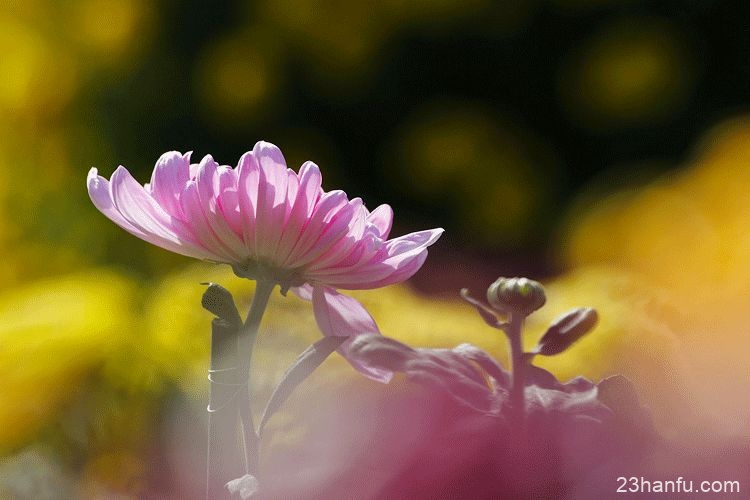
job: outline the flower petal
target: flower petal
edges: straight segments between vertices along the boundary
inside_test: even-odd
[[[276,261],[280,266],[284,266],[297,243],[318,199],[321,193],[321,174],[316,164],[307,161],[300,169],[299,176],[299,186],[294,199],[280,240],[277,247],[277,252],[275,256]]]
[[[348,201],[345,193],[340,190],[335,190],[322,195],[316,204],[311,215],[307,217],[307,222],[302,229],[293,249],[286,260],[286,264],[290,267],[297,267],[301,265],[301,260],[305,258],[320,238],[326,227],[340,210],[347,205]]]
[[[256,215],[258,197],[259,175],[259,166],[257,160],[252,152],[246,152],[240,159],[237,168],[238,183],[237,188],[238,207],[239,207],[242,225],[242,233],[244,242],[248,253],[248,257],[253,257],[257,255],[255,247]]]
[[[364,280],[361,282],[356,282],[352,284],[350,289],[363,289],[378,288],[405,281],[412,277],[423,265],[428,255],[427,249],[423,249],[420,253],[415,255],[409,259],[401,262],[398,266],[384,277],[379,279],[374,279],[370,281]],[[383,264],[387,266],[390,264]]]
[[[391,207],[385,203],[379,206],[368,215],[367,220],[368,224],[377,229],[377,233],[384,241],[388,236],[392,227],[393,215],[393,211]]]
[[[243,225],[239,205],[239,200],[237,192],[238,179],[236,170],[222,166],[218,172],[218,182],[217,203],[220,211],[231,228],[238,238],[243,239]]]
[[[255,251],[259,257],[272,258],[281,235],[287,212],[287,193],[288,179],[286,163],[282,153],[275,145],[260,140],[254,147],[253,154],[259,164],[259,176],[256,211]]]
[[[362,207],[361,199],[355,198],[344,205],[327,220],[323,222],[322,227],[313,245],[295,261],[295,267],[312,265],[316,264],[316,261],[334,249],[341,240],[346,240],[343,245],[353,245],[357,238],[361,238],[364,228],[363,224],[357,230],[357,216]],[[358,235],[352,233],[358,231]],[[311,225],[307,228],[315,227]]]
[[[300,190],[304,190],[304,194],[303,198],[307,216],[311,215],[316,204],[322,193],[322,177],[318,166],[314,162],[307,161],[302,166],[299,173],[300,183]]]
[[[385,243],[384,247],[367,262],[357,264],[349,268],[331,268],[315,272],[313,278],[336,288],[353,289],[367,289],[376,288],[404,281],[408,279],[416,273],[423,264],[427,256],[427,247],[433,244],[445,230],[438,228],[408,234]]]
[[[196,178],[200,203],[199,204],[204,220],[217,239],[229,252],[233,257],[235,262],[245,260],[245,247],[243,241],[233,230],[218,205],[218,197],[221,187],[221,171],[232,171],[226,167],[220,167],[210,155],[206,155],[200,165]]]
[[[130,174],[124,167],[120,166],[112,175],[110,187],[114,205],[126,221],[149,237],[146,241],[171,251],[184,255],[193,257],[220,260],[217,255],[197,243],[190,228],[183,222],[167,213],[145,190]]]
[[[341,237],[331,245],[327,245],[326,249],[321,242],[322,251],[306,268],[307,273],[326,268],[330,266],[334,266],[343,261],[347,261],[352,254],[362,254],[364,249],[362,247],[367,245],[367,242],[363,239],[366,227],[365,213],[366,211],[365,207],[360,203],[355,210],[354,215],[349,218],[349,222],[345,236]]]
[[[194,235],[204,248],[209,249],[221,259],[216,259],[223,262],[232,263],[243,261],[246,252],[243,242],[232,230],[223,215],[218,209],[214,186],[218,187],[218,165],[208,154],[201,162],[196,173],[196,179],[189,181],[182,192],[180,199],[182,209]]]
[[[163,154],[157,161],[152,176],[150,184],[151,195],[168,214],[182,218],[181,205],[180,207],[179,197],[185,185],[190,179],[190,153],[183,155],[176,151],[172,151]]]
[[[290,287],[290,290],[301,299],[308,301],[312,301],[312,297],[313,289],[312,285],[306,283],[300,286]]]
[[[110,183],[106,178],[99,176],[96,168],[91,168],[87,177],[87,186],[89,195],[95,207],[107,217],[119,226],[134,235],[145,240],[148,236],[125,219],[116,208],[111,197]]]
[[[345,341],[338,350],[350,363],[356,369],[369,378],[386,384],[393,376],[391,371],[370,367],[355,356],[349,356],[349,349],[355,337],[362,334],[380,334],[379,330],[372,317],[356,299],[340,294],[330,287],[314,286],[312,293],[313,308],[317,324],[324,334],[330,336],[348,336],[349,340]]]
[[[386,244],[389,250],[389,259],[395,259],[402,260],[420,252],[421,250],[430,246],[441,236],[444,231],[441,227],[436,229],[426,230],[412,233],[387,241]]]

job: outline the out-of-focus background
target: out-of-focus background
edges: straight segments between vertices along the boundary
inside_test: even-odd
[[[179,473],[202,461],[200,446],[185,447],[202,424],[210,315],[199,307],[202,281],[219,280],[246,305],[253,286],[218,268],[165,252],[126,234],[94,209],[84,189],[87,170],[94,165],[107,177],[120,163],[145,183],[157,157],[167,150],[193,151],[231,165],[260,138],[278,144],[293,169],[309,158],[321,166],[326,189],[341,188],[374,206],[389,202],[396,211],[395,233],[442,225],[447,231],[411,285],[359,294],[386,334],[420,346],[452,346],[469,340],[505,360],[503,343],[456,297],[459,287],[470,286],[478,296],[498,275],[526,275],[548,283],[549,304],[530,325],[529,343],[555,315],[577,305],[597,306],[603,319],[598,330],[568,353],[544,365],[563,379],[582,374],[592,378],[623,372],[634,380],[663,435],[750,440],[750,367],[744,354],[750,346],[745,312],[750,296],[750,197],[750,108],[750,4],[739,0],[668,1],[608,0],[431,0],[401,1],[281,0],[212,2],[123,0],[11,1],[0,4],[0,426],[0,496],[12,498],[92,498],[201,487],[201,478]],[[258,393],[265,395],[290,360],[318,335],[309,308],[293,299],[273,298],[256,365]],[[295,413],[280,413],[274,445],[295,439]],[[333,358],[310,383],[313,391],[331,389],[325,370],[349,371]]]

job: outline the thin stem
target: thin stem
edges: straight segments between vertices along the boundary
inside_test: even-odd
[[[237,391],[240,387],[236,386],[237,346],[236,338],[238,331],[237,327],[217,318],[212,321],[211,352],[209,374],[208,437],[207,456],[207,478],[206,499],[213,500],[227,497],[224,485],[228,480],[238,476],[239,457],[236,453]]]
[[[256,290],[250,310],[238,337],[238,351],[241,362],[240,376],[245,376],[246,387],[241,388],[239,396],[239,412],[242,429],[246,474],[256,475],[258,466],[259,442],[252,416],[250,388],[250,372],[252,353],[261,320],[267,306],[272,291],[276,284],[273,280],[257,279],[256,284]]]
[[[506,331],[510,344],[511,350],[512,372],[511,404],[515,415],[515,419],[519,429],[522,433],[525,426],[525,392],[523,348],[522,329],[524,320],[524,316],[517,313],[511,313],[509,323]]]

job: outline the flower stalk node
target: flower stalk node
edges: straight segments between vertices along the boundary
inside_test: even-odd
[[[546,296],[544,288],[540,283],[523,277],[510,278],[500,277],[487,288],[487,304],[470,296],[468,289],[461,289],[460,294],[463,299],[475,307],[482,318],[489,326],[503,331],[508,341],[512,374],[509,395],[511,412],[519,437],[524,435],[527,409],[526,394],[529,385],[534,385],[538,373],[542,371],[532,364],[536,355],[552,356],[563,352],[583,336],[593,329],[599,319],[595,310],[591,308],[576,308],[555,320],[533,350],[526,353],[523,344],[523,328],[525,320],[530,314],[544,306],[546,302]]]

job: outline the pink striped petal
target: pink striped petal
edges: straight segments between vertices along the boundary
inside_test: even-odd
[[[323,333],[328,336],[346,336],[350,338],[338,348],[339,353],[347,359],[354,368],[367,377],[377,381],[385,383],[389,382],[393,375],[390,371],[373,368],[367,365],[358,358],[349,356],[349,350],[355,337],[362,334],[380,334],[376,324],[372,317],[359,302],[352,298],[341,294],[328,287],[314,286],[312,293],[312,303],[317,324]]]
[[[242,261],[245,257],[245,249],[243,241],[232,229],[218,206],[217,194],[221,181],[219,172],[221,168],[209,154],[202,161],[197,173],[195,183],[197,187],[197,209],[193,210],[194,217],[190,218],[192,225],[200,225],[202,230],[206,230],[211,233],[211,240],[218,242],[217,254],[220,248],[232,259],[228,263]]]
[[[296,199],[300,184],[300,179],[297,173],[293,170],[288,168],[286,172],[287,176],[287,188],[285,197],[284,204],[287,210],[286,217],[288,217],[291,210]]]
[[[199,258],[216,259],[218,256],[196,242],[189,227],[178,219],[168,214],[145,190],[130,174],[124,167],[120,166],[113,174],[110,183],[111,196],[114,206],[124,219],[137,229],[149,237],[147,241],[163,248],[188,256]]]
[[[231,229],[244,244],[243,233],[243,224],[239,206],[239,199],[237,191],[238,180],[236,171],[229,167],[220,167],[218,173],[217,186],[214,187],[217,189],[217,202],[219,210],[226,220]]]
[[[240,158],[237,169],[238,181],[237,189],[238,205],[240,212],[242,224],[242,232],[243,238],[249,258],[257,256],[255,245],[257,220],[256,222],[256,211],[258,198],[259,180],[259,166],[257,160],[252,152],[247,152]]]
[[[300,261],[306,257],[307,253],[311,250],[322,234],[326,226],[341,209],[346,206],[348,202],[346,195],[343,191],[337,190],[323,194],[313,209],[313,214],[307,217],[307,222],[301,231],[296,243],[289,256],[286,261],[287,265],[293,268],[300,266]]]
[[[393,216],[393,210],[388,204],[381,204],[367,216],[367,222],[377,230],[377,234],[384,240],[388,237],[392,226]]]
[[[306,162],[301,168],[299,174],[299,185],[287,219],[285,227],[277,248],[276,260],[281,266],[285,266],[288,262],[289,257],[301,236],[303,229],[309,220],[310,215],[320,196],[322,178],[318,168],[313,162]]]
[[[190,179],[190,152],[185,155],[175,151],[171,151],[163,154],[157,161],[153,172],[150,185],[150,192],[153,197],[166,212],[176,217],[183,218],[179,200],[179,196],[186,184]]]
[[[426,249],[438,239],[444,230],[440,228],[408,234],[386,242],[384,249],[364,265],[356,265],[349,268],[333,268],[316,272],[315,279],[321,282],[326,283],[337,288],[352,289],[363,289],[376,288],[400,282],[409,278],[420,268],[427,256]]]
[[[320,271],[325,272],[334,269],[347,269],[352,271],[364,266],[373,261],[379,253],[385,256],[385,250],[379,237],[372,233],[366,232],[363,236],[349,252],[338,261],[319,269],[314,269],[315,272]]]
[[[299,174],[301,190],[304,190],[304,197],[299,200],[304,200],[303,205],[306,210],[306,216],[312,215],[315,205],[322,194],[322,177],[318,166],[314,162],[307,161],[301,166]]]
[[[361,254],[363,239],[366,227],[365,213],[366,209],[360,203],[358,211],[350,220],[346,236],[339,238],[337,242],[324,251],[320,256],[315,258],[306,268],[307,273],[313,272],[320,269],[324,269],[330,266],[338,267],[339,263],[345,260],[359,249]]]
[[[295,267],[312,265],[318,259],[325,255],[343,238],[347,237],[356,222],[354,218],[360,211],[362,207],[361,199],[355,198],[343,206],[325,222],[319,235],[312,246],[305,253],[305,254],[295,261]]]
[[[197,182],[193,180],[187,183],[180,198],[183,211],[190,224],[195,237],[202,246],[210,250],[213,254],[217,256],[216,260],[222,262],[235,262],[237,257],[219,240],[212,230],[203,212]]]
[[[110,184],[106,178],[99,176],[96,168],[91,168],[87,177],[87,186],[89,195],[95,207],[111,220],[119,226],[139,238],[145,239],[149,236],[134,226],[123,217],[114,205],[111,197]]]
[[[406,258],[411,254],[416,253],[433,244],[441,236],[444,231],[441,227],[436,229],[426,230],[412,233],[387,241],[386,246],[388,249],[389,259],[401,259]]]
[[[341,288],[350,289],[369,289],[378,288],[405,281],[412,277],[423,265],[428,255],[427,249],[424,249],[418,254],[403,263],[396,269],[385,277],[380,279],[366,280],[352,282],[347,286],[341,286]]]
[[[288,177],[286,163],[280,150],[275,146],[269,143],[261,141],[254,146],[253,154],[259,165],[259,178],[257,199],[256,218],[255,246],[257,257],[268,258],[273,257],[277,245],[284,225],[286,214],[288,213],[286,205]]]

